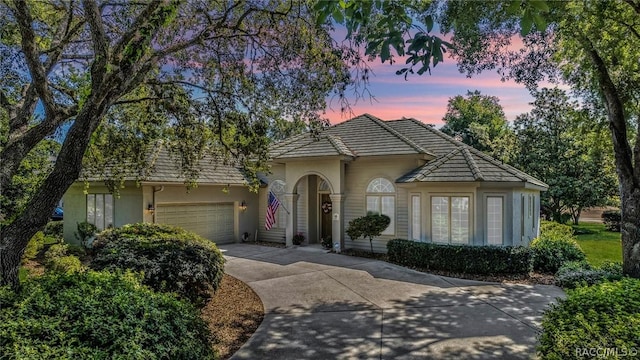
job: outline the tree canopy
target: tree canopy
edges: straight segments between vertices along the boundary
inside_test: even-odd
[[[237,159],[250,175],[265,167],[267,139],[274,118],[317,123],[324,108],[326,96],[332,92],[340,98],[352,81],[350,70],[360,62],[358,53],[331,40],[329,25],[317,25],[315,16],[307,1],[246,0],[229,2],[153,0],[144,2],[80,1],[3,1],[0,6],[0,76],[2,83],[0,90],[0,189],[13,189],[29,153],[58,131],[62,144],[52,157],[51,169],[42,168],[43,178],[19,207],[1,209],[5,221],[0,232],[0,283],[17,283],[17,265],[28,239],[44,225],[58,200],[78,177],[83,166],[115,181],[124,177],[126,168],[138,169],[147,165],[146,154],[161,144],[175,155],[188,179],[197,178],[200,160],[207,155]]]
[[[447,134],[456,137],[460,137],[463,142],[503,161],[509,161],[513,139],[506,117],[497,97],[481,94],[479,90],[468,91],[466,96],[459,95],[449,99],[446,115],[442,118],[445,123],[441,130]]]

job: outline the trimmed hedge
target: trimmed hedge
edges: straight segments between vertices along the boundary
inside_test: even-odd
[[[0,290],[0,357],[14,360],[44,359],[216,359],[210,344],[210,332],[195,307],[168,294],[155,293],[142,285],[134,274],[117,274],[90,271],[65,275],[47,275],[30,279],[23,283],[17,293],[6,287]]]
[[[534,270],[546,273],[556,273],[564,263],[575,261],[584,261],[587,257],[576,241],[570,226],[560,224],[547,222],[542,225],[540,237],[534,239],[531,243],[531,248],[534,254]]]
[[[621,214],[620,210],[607,210],[602,213],[601,217],[605,226],[608,231],[617,232],[621,232]]]
[[[522,247],[451,245],[424,243],[400,239],[395,239],[387,242],[388,256],[390,261],[401,265],[429,270],[439,270],[475,274],[529,274],[532,270],[532,253],[528,248]]]
[[[559,301],[545,312],[542,321],[543,332],[540,336],[539,354],[542,359],[558,360],[596,358],[619,359],[628,359],[637,358],[640,354],[639,342],[640,336],[640,279],[625,278],[619,281],[602,283],[594,286],[582,287],[567,291],[567,298]],[[608,356],[598,356],[609,350]]]
[[[223,276],[224,258],[214,243],[195,234],[173,226],[153,224],[133,224],[114,229],[108,229],[101,233],[93,244],[95,255],[90,265],[93,269],[104,270],[127,269],[144,273],[143,283],[158,291],[165,292],[174,292],[198,305],[203,305],[218,288]]]

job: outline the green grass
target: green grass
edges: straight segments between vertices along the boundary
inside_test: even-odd
[[[577,240],[579,244],[587,256],[589,263],[595,266],[599,266],[606,262],[622,262],[621,237],[620,233],[607,231],[602,223],[594,223],[580,222],[579,225],[573,225]]]

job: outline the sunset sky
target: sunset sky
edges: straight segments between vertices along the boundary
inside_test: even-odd
[[[507,119],[511,122],[518,115],[531,109],[530,103],[533,99],[524,86],[511,81],[502,82],[498,73],[488,71],[468,79],[465,74],[459,73],[455,61],[449,58],[445,58],[445,62],[439,64],[433,69],[431,75],[425,74],[421,76],[415,74],[408,77],[406,81],[403,75],[399,76],[394,73],[404,66],[404,61],[393,65],[381,64],[379,58],[370,64],[375,75],[370,78],[369,90],[375,96],[375,100],[359,99],[354,105],[355,95],[349,93],[352,106],[352,114],[341,114],[339,102],[335,100],[331,101],[326,113],[332,124],[338,123],[366,112],[385,120],[396,119],[403,117],[412,117],[427,123],[433,124],[438,127],[443,124],[442,119],[446,111],[448,100],[457,95],[465,95],[468,90],[478,90],[485,95],[497,96],[504,109]]]

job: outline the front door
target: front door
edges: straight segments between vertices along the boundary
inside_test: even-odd
[[[320,235],[321,239],[326,239],[331,236],[332,232],[332,210],[331,200],[329,194],[320,194],[321,201],[320,216]]]

